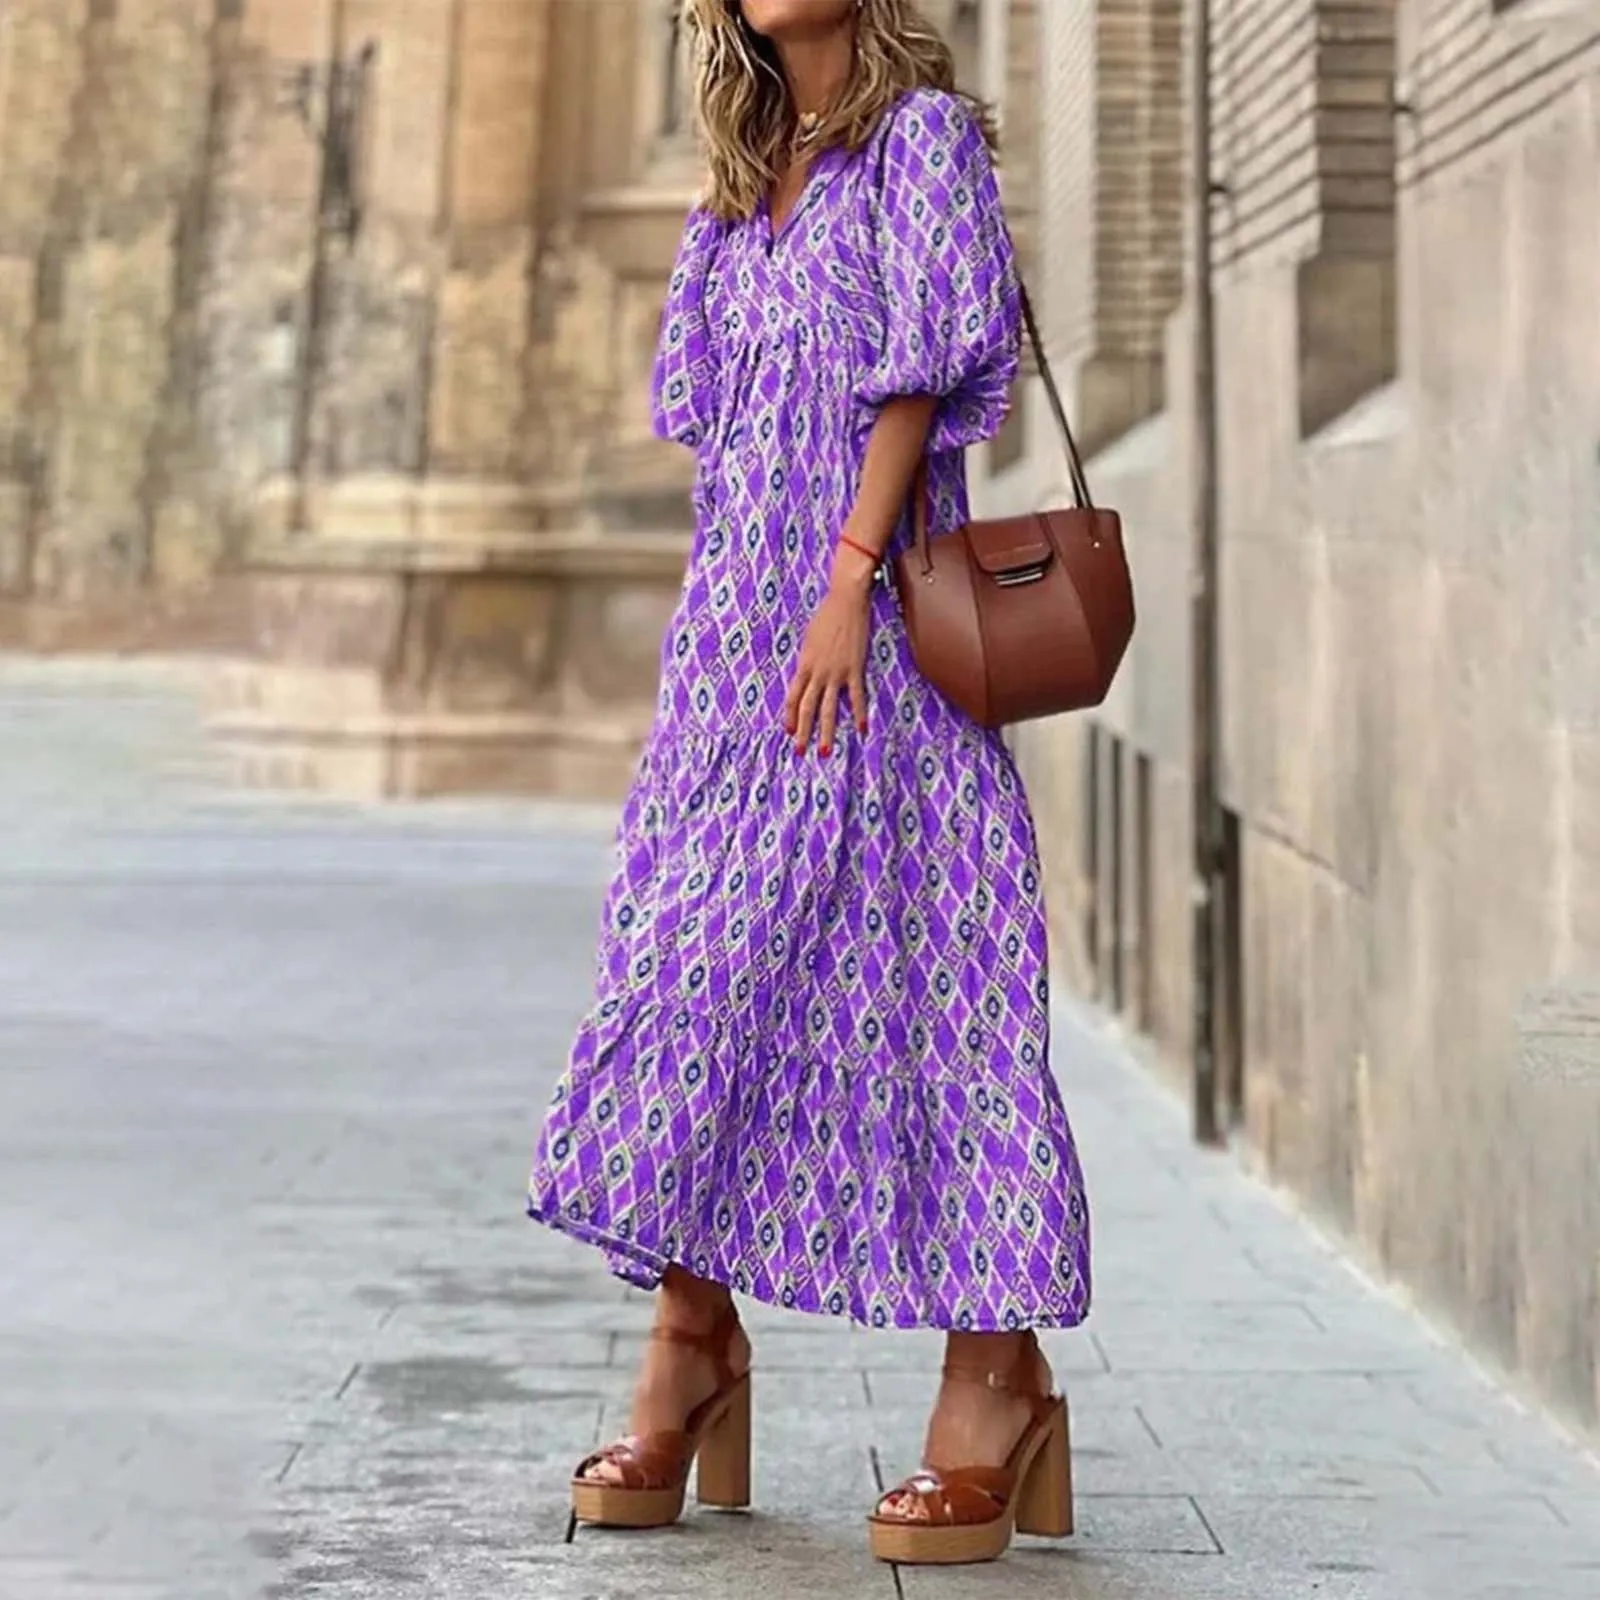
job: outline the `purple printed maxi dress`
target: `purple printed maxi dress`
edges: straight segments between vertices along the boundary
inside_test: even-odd
[[[938,532],[966,518],[963,450],[999,428],[1019,359],[1019,287],[993,171],[979,125],[957,97],[921,90],[902,99],[863,151],[821,153],[791,216],[775,234],[765,210],[736,224],[691,214],[670,285],[653,385],[657,431],[697,451],[695,539],[680,602],[665,636],[658,711],[621,819],[618,868],[604,903],[596,993],[537,1141],[529,1215],[603,1248],[618,1275],[652,1288],[672,1263],[768,1303],[880,1325],[993,1330],[1079,1324],[1090,1306],[1089,1225],[1079,1159],[1049,1066],[1045,920],[1032,818],[1010,753],[918,676],[891,588],[873,586],[865,735],[844,717],[831,757],[797,753],[782,726],[782,705],[806,626],[823,593],[878,407],[896,395],[940,395],[928,449]]]

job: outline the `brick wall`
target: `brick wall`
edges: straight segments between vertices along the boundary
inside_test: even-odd
[[[1108,442],[1162,407],[1164,327],[1180,291],[1182,255],[1181,16],[1177,0],[1059,0],[1039,13],[1044,115],[1041,137],[1043,219],[1047,330],[1054,351],[1075,363],[1081,431],[1090,447]]]
[[[1293,262],[1297,272],[1298,416],[1302,432],[1313,433],[1394,374],[1395,346],[1396,39],[1393,0],[1298,0],[1292,5],[1264,5],[1261,0],[1221,0],[1214,15],[1214,170],[1223,192],[1213,214],[1218,269],[1224,278],[1264,262]]]
[[[1256,0],[1221,0],[1214,13],[1214,167],[1227,192],[1214,221],[1219,266],[1262,254],[1297,260],[1316,253],[1389,255],[1394,249],[1394,140],[1392,104],[1395,69],[1394,11],[1391,0],[1300,0],[1288,5]]]
[[[1531,0],[1430,0],[1406,8],[1401,98],[1411,109],[1403,121],[1399,169],[1401,184],[1416,184],[1491,150],[1504,137],[1592,81],[1598,48],[1594,23],[1580,2],[1542,6]]]

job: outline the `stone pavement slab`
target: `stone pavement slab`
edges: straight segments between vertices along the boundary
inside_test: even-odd
[[[584,1001],[610,820],[578,809],[463,805],[377,812],[206,794],[191,710],[157,673],[0,666],[0,1600],[405,1600],[672,1600],[1046,1596],[1075,1600],[1593,1600],[1600,1592],[1600,1477],[1592,1460],[1517,1405],[1222,1156],[1193,1149],[1180,1113],[1093,1015],[1062,1006],[1056,1056],[1088,1171],[1096,1231],[1097,1303],[1088,1328],[1045,1338],[1071,1399],[1080,1532],[1058,1546],[1027,1540],[993,1569],[886,1570],[866,1558],[861,1517],[879,1486],[915,1466],[940,1341],[750,1308],[758,1365],[755,1513],[695,1515],[661,1535],[570,1534],[565,1485],[574,1459],[619,1424],[650,1303],[607,1276],[593,1252],[527,1224],[519,1207],[533,1129]]]

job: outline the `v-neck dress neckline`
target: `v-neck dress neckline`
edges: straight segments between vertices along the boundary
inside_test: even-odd
[[[763,242],[769,253],[776,250],[789,234],[798,220],[810,207],[820,189],[826,186],[829,168],[837,167],[842,148],[833,144],[820,150],[808,161],[803,182],[781,224],[775,218],[772,207],[772,189],[768,190],[761,202],[760,217]]]

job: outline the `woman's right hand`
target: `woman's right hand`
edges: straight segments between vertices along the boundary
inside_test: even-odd
[[[876,569],[867,556],[842,546],[828,589],[806,632],[784,707],[784,729],[795,742],[796,754],[805,754],[815,732],[821,756],[831,756],[838,722],[841,694],[846,692],[858,734],[867,732],[865,670],[870,624],[870,596]]]

